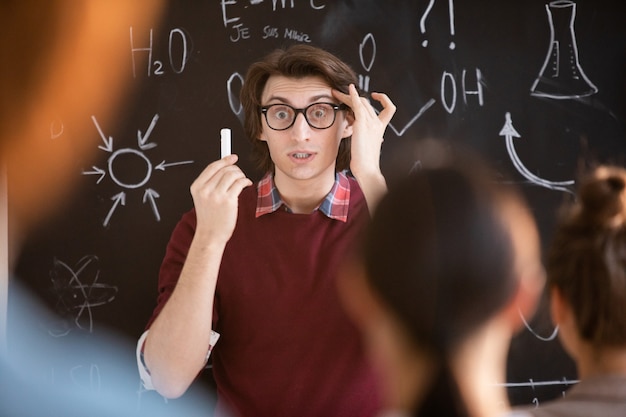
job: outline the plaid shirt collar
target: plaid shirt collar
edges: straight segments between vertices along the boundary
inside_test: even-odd
[[[330,218],[345,222],[347,221],[348,212],[350,197],[350,186],[349,181],[345,172],[336,173],[334,185],[317,209]],[[286,211],[291,211],[287,205],[283,202],[275,185],[272,173],[267,173],[259,182],[257,186],[257,194],[258,192],[256,211],[256,217],[271,213],[284,206]]]

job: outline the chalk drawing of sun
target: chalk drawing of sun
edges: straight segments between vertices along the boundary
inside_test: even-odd
[[[148,141],[160,117],[156,113],[145,132],[137,130],[137,148],[130,147],[115,149],[113,143],[113,138],[104,134],[95,117],[92,114],[92,120],[102,139],[103,144],[97,147],[110,154],[107,161],[107,165],[104,169],[93,165],[90,171],[82,171],[83,175],[98,175],[97,185],[108,175],[115,184],[121,188],[120,192],[110,198],[113,202],[103,222],[104,228],[109,225],[113,215],[120,206],[125,206],[127,191],[143,188],[143,204],[148,203],[157,221],[161,221],[156,199],[160,197],[157,191],[148,186],[151,176],[155,170],[165,171],[166,168],[174,166],[194,163],[190,160],[166,163],[165,160],[156,165],[145,155],[147,151],[157,146],[158,144]],[[130,164],[134,167],[133,172],[138,175],[132,180],[123,178],[119,171],[120,166],[127,166]]]

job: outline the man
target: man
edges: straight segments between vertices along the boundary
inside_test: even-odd
[[[259,163],[267,173],[255,186],[236,165],[237,156],[232,154],[210,164],[190,186],[195,208],[183,216],[173,233],[160,271],[158,304],[145,334],[144,363],[151,376],[144,381],[168,398],[182,395],[206,363],[213,330],[221,335],[210,355],[218,394],[218,411],[238,416],[369,416],[379,411],[376,380],[363,355],[357,332],[344,313],[335,292],[335,279],[339,263],[369,217],[369,212],[387,189],[378,161],[384,132],[396,109],[386,94],[371,93],[384,109],[378,115],[367,99],[359,96],[355,87],[356,75],[348,65],[324,50],[306,45],[297,45],[285,50],[277,50],[249,68],[240,97],[245,111],[245,128]]]

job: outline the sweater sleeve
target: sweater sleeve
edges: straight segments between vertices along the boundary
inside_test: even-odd
[[[166,249],[165,255],[160,268],[158,283],[158,294],[156,306],[146,326],[146,331],[150,327],[169,299],[177,283],[187,256],[191,242],[195,233],[196,223],[195,210],[191,210],[185,213],[177,224],[172,233]]]
[[[154,390],[149,370],[146,366],[143,358],[144,344],[151,325],[154,321],[169,299],[176,285],[186,259],[191,242],[195,231],[196,223],[195,210],[192,210],[183,215],[173,231],[166,249],[166,253],[161,266],[159,275],[157,304],[147,324],[144,332],[139,339],[137,344],[136,355],[137,364],[139,373],[143,387],[147,390]],[[212,330],[210,342],[205,360],[207,360],[220,335]]]

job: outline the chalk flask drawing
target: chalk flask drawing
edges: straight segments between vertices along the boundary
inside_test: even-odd
[[[576,3],[569,0],[555,0],[546,5],[547,14],[550,27],[550,38],[549,49],[542,67],[538,76],[531,87],[531,95],[556,99],[567,99],[583,97],[597,93],[598,89],[586,76],[579,62],[579,55],[574,28],[576,12]]]

